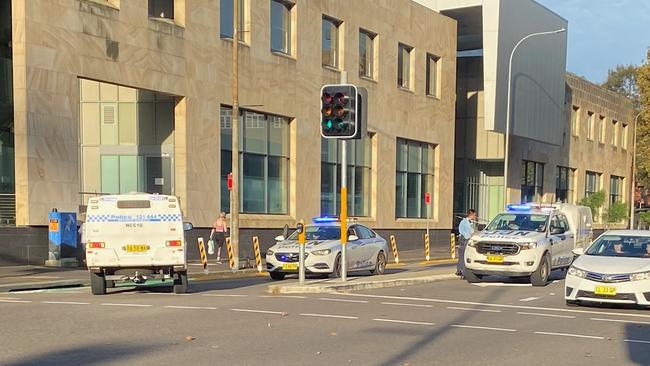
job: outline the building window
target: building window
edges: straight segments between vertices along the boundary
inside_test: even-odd
[[[594,127],[595,129],[594,123],[595,123],[594,119],[595,117],[593,112],[588,112],[587,115],[587,136],[588,140],[594,140]]]
[[[440,91],[438,78],[439,72],[439,67],[440,57],[431,54],[427,54],[426,67],[426,94],[430,96],[437,97],[439,98],[439,89]]]
[[[12,40],[12,1],[5,1],[0,3],[0,225],[8,224],[14,225],[16,220],[15,201],[15,159],[14,136],[14,114],[13,63]]]
[[[371,200],[371,180],[370,176],[372,163],[371,148],[371,136],[358,140],[352,140],[348,145],[347,185],[348,189],[348,215],[353,216],[370,216]],[[337,215],[340,210],[340,180],[341,158],[340,145],[336,139],[321,139],[321,215]]]
[[[610,178],[610,193],[609,202],[610,206],[617,202],[623,202],[622,190],[623,186],[623,178],[618,176],[611,175]]]
[[[220,34],[221,38],[233,38],[234,26],[233,22],[234,10],[234,0],[220,0]],[[245,16],[246,12],[245,4],[245,0],[237,0],[239,3],[239,22],[238,37],[240,41],[244,41]]]
[[[611,144],[613,146],[617,146],[618,142],[618,123],[616,120],[612,120],[612,125]]]
[[[288,210],[289,164],[289,118],[257,113],[246,110],[242,110],[239,121],[240,129],[240,158],[241,206],[242,212],[247,213],[278,214],[286,214]],[[231,108],[222,106],[220,113],[221,145],[221,211],[230,212],[230,197],[227,188],[227,176],[232,170],[232,159]]]
[[[585,197],[598,192],[600,191],[600,174],[595,172],[588,171],[586,172],[585,187]]]
[[[398,74],[397,83],[399,87],[407,89],[411,89],[411,53],[413,48],[405,44],[399,43],[398,48]]]
[[[576,106],[572,106],[571,115],[571,128],[573,136],[579,136],[580,127],[579,124],[579,120],[580,108]]]
[[[334,68],[338,68],[339,58],[338,52],[339,50],[339,28],[342,23],[341,21],[328,17],[322,17],[322,65]]]
[[[573,194],[572,193],[573,171],[571,168],[558,166],[556,172],[556,200],[562,202],[569,203],[572,198]]]
[[[287,54],[291,54],[292,33],[291,24],[291,12],[294,5],[293,3],[287,1],[275,0],[271,0],[271,51]]]
[[[597,128],[598,128],[598,142],[601,143],[605,143],[606,126],[605,121],[605,116],[600,115]]]
[[[627,124],[623,123],[622,122],[621,141],[621,145],[623,149],[627,149],[628,133]]]
[[[536,162],[524,160],[522,166],[521,198],[522,202],[528,202],[541,201],[543,194],[544,164]]]
[[[396,184],[396,218],[427,218],[427,205],[425,204],[424,197],[426,192],[432,192],[433,184],[433,157],[434,147],[427,143],[408,140],[397,138],[397,161]]]
[[[174,0],[148,0],[148,16],[151,18],[157,18],[174,19]]]
[[[376,36],[376,34],[370,32],[365,30],[360,29],[359,34],[359,75],[363,77],[370,78],[374,78],[374,52],[375,48],[374,44]]]

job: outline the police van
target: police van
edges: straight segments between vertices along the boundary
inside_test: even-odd
[[[472,236],[465,249],[465,257],[460,259],[465,261],[465,277],[469,283],[479,282],[483,276],[492,275],[511,277],[529,277],[533,286],[546,286],[550,273],[553,269],[568,269],[574,258],[573,249],[588,246],[592,238],[592,216],[589,207],[559,203],[557,204],[534,204],[508,205],[506,211],[499,214],[488,224],[484,230]]]
[[[136,284],[142,284],[149,280],[158,279],[171,282],[174,293],[183,293],[187,291],[187,254],[184,230],[190,230],[193,225],[183,223],[179,201],[173,195],[139,194],[111,195],[89,198],[84,229],[86,240],[86,262],[90,273],[92,294],[101,295],[106,293],[106,288],[114,286],[115,281],[132,281]]]

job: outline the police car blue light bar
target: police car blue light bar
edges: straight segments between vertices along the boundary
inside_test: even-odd
[[[527,211],[531,210],[531,207],[529,205],[521,204],[509,204],[511,205],[507,205],[507,210],[510,211]]]
[[[339,220],[339,218],[335,216],[323,216],[321,217],[317,217],[313,218],[313,222],[316,223],[321,223],[338,222]]]

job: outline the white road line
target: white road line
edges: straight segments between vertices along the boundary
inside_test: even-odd
[[[517,312],[517,314],[522,315],[540,316],[545,317],[563,318],[568,319],[574,319],[577,317],[573,316],[562,315],[550,314],[537,313],[525,312]]]
[[[189,309],[208,310],[217,310],[217,308],[215,307],[204,307],[186,306],[176,306],[171,305],[167,306],[163,306],[166,308],[177,309]]]
[[[82,302],[64,301],[42,301],[42,303],[47,304],[57,304],[76,305],[88,305],[91,303],[86,302]]]
[[[30,303],[33,301],[27,300],[0,300],[0,302],[11,303]]]
[[[518,300],[521,302],[528,302],[540,299],[539,297],[527,297],[529,298],[525,298]]]
[[[258,313],[265,314],[281,315],[286,314],[286,313],[275,311],[260,310],[250,309],[232,308],[234,309],[230,309],[231,311],[240,312]]]
[[[399,323],[408,324],[419,325],[423,325],[432,326],[436,324],[434,323],[425,322],[409,321],[404,320],[384,319],[376,318],[372,320],[375,321],[384,322]]]
[[[139,304],[121,303],[103,303],[100,305],[105,306],[115,306],[134,307],[150,307],[154,305],[149,304]]]
[[[345,299],[327,298],[319,298],[319,300],[328,301],[340,302],[359,303],[368,303],[368,301],[366,300],[351,300]]]
[[[514,329],[499,328],[487,327],[480,326],[460,325],[451,325],[451,327],[460,328],[476,329],[487,330],[503,331],[508,332],[516,332],[516,330]]]
[[[420,301],[425,302],[442,303],[464,305],[469,305],[491,307],[505,308],[512,309],[531,310],[561,312],[579,314],[588,314],[607,315],[633,317],[650,319],[650,315],[646,315],[633,313],[627,313],[605,312],[571,309],[565,309],[544,307],[488,303],[455,300],[451,300],[428,298],[423,298],[402,296],[380,295],[349,293],[339,292],[337,295],[353,297],[361,297],[382,299],[401,300]]]
[[[352,316],[335,315],[325,314],[324,314],[304,313],[298,314],[302,316],[317,317],[331,318],[350,319],[359,319],[358,317]]]
[[[434,307],[432,305],[422,304],[403,303],[385,302],[381,302],[382,305],[390,305],[399,306],[418,307],[430,308]]]
[[[0,300],[18,300],[21,298],[15,297],[0,297]]]
[[[638,340],[625,339],[624,342],[633,343],[650,344],[650,341]]]
[[[543,335],[552,335],[556,336],[573,337],[577,338],[596,339],[603,340],[604,338],[605,337],[597,336],[580,335],[576,334],[559,333],[549,332],[540,332],[536,331],[533,333]]]
[[[501,311],[502,310],[483,309],[470,308],[458,307],[447,307],[447,309],[455,310],[474,311],[481,312],[500,313]]]
[[[646,325],[650,324],[650,322],[642,322],[631,320],[610,319],[598,318],[592,318],[589,320],[596,321],[615,322],[625,323],[638,324],[646,324]]]
[[[201,296],[216,297],[248,297],[248,295],[236,294],[201,294]]]
[[[264,298],[281,298],[300,299],[305,299],[308,297],[302,296],[284,295],[261,295],[257,297]]]

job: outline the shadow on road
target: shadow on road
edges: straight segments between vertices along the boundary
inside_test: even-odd
[[[641,365],[650,365],[650,326],[642,324],[625,324],[625,337],[629,359],[636,364]]]

